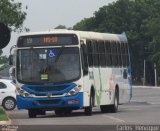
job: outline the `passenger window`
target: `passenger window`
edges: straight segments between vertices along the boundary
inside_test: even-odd
[[[122,42],[121,44],[122,56],[122,60],[124,68],[126,65],[126,56],[125,52],[126,54],[125,47],[125,43]]]
[[[0,82],[0,89],[4,89],[8,87],[4,84],[5,83]]]
[[[89,67],[92,67],[93,65],[93,49],[92,42],[91,41],[87,41],[86,43],[87,45],[88,57],[88,61]]]
[[[88,61],[87,57],[88,57],[86,45],[84,44],[82,44],[81,46],[81,50],[82,64],[83,74],[86,75],[88,74]]]
[[[105,52],[105,48],[104,43],[105,42],[101,41],[98,43],[99,51],[99,59],[100,65],[101,67],[105,67],[106,65],[106,61]]]
[[[113,41],[111,43],[111,47],[112,61],[112,66],[115,66],[113,67],[117,66],[117,59],[116,55],[117,55],[116,47],[116,43],[117,42]]]
[[[100,63],[99,65],[99,56],[98,49],[98,45],[97,41],[94,41],[93,44],[94,48],[93,55],[93,62],[95,67],[99,67]]]
[[[106,41],[105,44],[105,50],[106,58],[106,62],[107,66],[112,66],[112,58],[111,49],[111,45],[109,41]]]
[[[122,65],[121,53],[120,42],[117,42],[117,52],[118,62],[118,66],[121,67]]]
[[[126,62],[126,66],[130,65],[129,64],[129,60],[128,51],[128,45],[129,44],[125,43],[125,50]]]

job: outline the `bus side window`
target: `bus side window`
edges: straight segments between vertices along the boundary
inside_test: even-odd
[[[88,73],[88,61],[87,57],[88,57],[87,49],[85,44],[83,44],[81,45],[81,49],[82,63],[83,75],[87,75]]]
[[[123,66],[123,53],[122,44],[124,43],[120,42],[119,44],[120,48],[120,54],[121,66]]]
[[[118,42],[114,41],[114,50],[115,54],[114,52],[115,56],[115,67],[119,66],[118,65],[118,61],[117,48],[117,43]]]
[[[127,43],[123,43],[123,53],[124,65],[126,68],[128,65],[128,50]]]
[[[111,50],[112,62],[112,66],[115,67],[116,65],[117,60],[116,59],[116,45],[115,41],[112,41],[111,44]]]
[[[94,67],[99,67],[99,58],[98,45],[97,41],[93,41],[93,46],[94,48],[93,53],[93,57]]]
[[[125,44],[125,48],[126,60],[126,66],[130,65],[129,64],[129,60],[128,47],[128,43]]]
[[[92,42],[88,40],[86,43],[87,47],[88,55],[88,61],[89,67],[92,67],[93,65],[93,51]]]
[[[119,66],[119,62],[118,49],[118,44],[115,40],[114,44],[115,48],[115,67],[118,67]]]
[[[105,49],[104,42],[103,41],[99,41],[98,45],[99,57],[100,66],[103,67],[107,66],[106,65],[106,60],[105,53]]]
[[[112,65],[112,61],[111,50],[111,46],[110,41],[105,41],[105,48],[106,60],[106,64],[107,66],[111,66]]]
[[[111,66],[113,67],[114,66],[114,62],[113,51],[113,46],[112,42],[110,42],[111,54],[111,58],[112,62]]]
[[[120,43],[121,42],[117,41],[117,49],[118,61],[118,66],[121,67],[122,65],[121,52]]]
[[[125,43],[123,41],[121,44],[122,56],[123,67],[127,66],[126,65],[126,61],[125,52]]]

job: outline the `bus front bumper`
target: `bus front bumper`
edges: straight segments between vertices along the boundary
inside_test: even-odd
[[[24,97],[17,95],[17,108],[20,109],[42,109],[46,110],[48,109],[65,108],[69,108],[78,109],[83,107],[83,94],[84,93],[80,92],[79,93],[73,96],[57,97],[52,98],[54,97],[50,98],[52,97],[48,98],[50,97],[42,98],[30,98]]]

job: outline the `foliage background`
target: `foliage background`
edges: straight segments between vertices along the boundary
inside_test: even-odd
[[[119,0],[115,2],[106,6],[101,7],[99,10],[94,13],[93,17],[87,18],[85,18],[76,24],[74,25],[73,29],[80,30],[104,32],[116,33],[120,33],[125,32],[127,35],[130,48],[131,58],[133,83],[136,84],[142,84],[143,77],[144,63],[144,58],[146,61],[146,84],[150,85],[154,85],[154,63],[157,65],[158,77],[160,73],[160,42],[159,44],[160,38],[160,0]]]
[[[29,29],[25,27],[23,27],[23,23],[26,18],[26,12],[22,11],[22,3],[18,2],[16,2],[13,0],[0,0],[0,22],[4,23],[7,27],[8,26],[11,32],[14,31],[14,32],[29,31]],[[7,74],[8,76],[8,72],[5,71],[8,71],[9,66],[8,64],[8,60],[7,56],[2,56],[2,50],[0,50],[0,75],[6,76]],[[27,6],[24,8],[27,9]]]

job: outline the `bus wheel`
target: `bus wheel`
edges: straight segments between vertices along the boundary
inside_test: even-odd
[[[90,106],[84,108],[84,111],[85,115],[90,116],[92,115],[92,108],[94,104],[94,98],[92,94],[90,97]]]
[[[37,114],[35,109],[30,109],[29,108],[28,113],[29,118],[36,118],[36,116]]]
[[[70,115],[72,112],[72,110],[70,109],[66,109],[64,112],[65,115]]]
[[[119,93],[117,89],[116,88],[114,100],[114,104],[112,105],[110,105],[110,110],[112,113],[116,113],[118,111],[119,99]]]
[[[100,105],[101,112],[104,113],[108,113],[110,110],[110,105],[102,105],[101,107]]]
[[[59,116],[63,114],[65,112],[61,109],[56,109],[55,111],[55,115]]]

